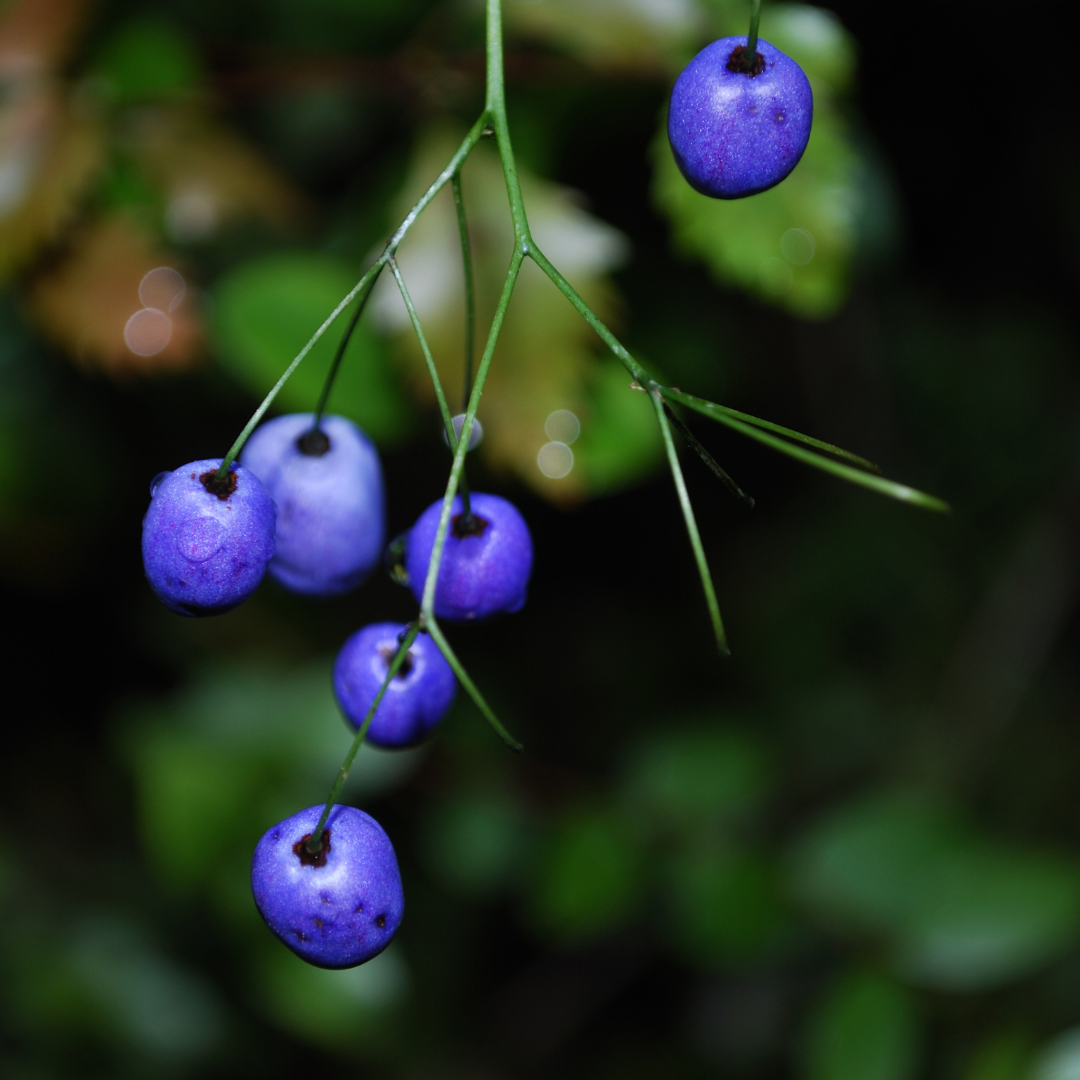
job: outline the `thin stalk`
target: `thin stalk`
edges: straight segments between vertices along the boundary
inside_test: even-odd
[[[381,259],[373,265],[326,319],[300,351],[261,403],[230,448],[218,471],[218,476],[224,477],[240,453],[248,438],[292,374],[318,341],[343,311],[361,294],[370,291],[382,268],[383,263]]]
[[[745,57],[748,65],[748,70],[752,71],[755,65],[759,32],[759,28],[761,9],[761,0],[753,0]]]
[[[658,392],[652,390],[649,395],[654,407],[663,438],[668,459],[700,577],[719,650],[722,656],[730,655],[729,649],[711,576],[692,507],[686,487],[662,398]]]
[[[355,736],[315,828],[310,835],[308,842],[308,850],[313,854],[318,852],[326,822],[347,779],[350,768],[362,744],[374,715],[388,688],[404,661],[409,649],[419,633],[419,624],[414,622],[408,628],[407,632],[389,665],[387,673],[380,688]]]
[[[459,681],[490,725],[508,747],[519,754],[525,748],[506,729],[498,719],[454,653],[434,618],[429,618],[425,623],[425,628],[451,667]]]
[[[794,445],[723,413],[710,413],[717,421],[743,434],[787,455],[819,469],[892,498],[934,511],[948,513],[952,509],[942,500],[913,488],[823,457]]]
[[[453,502],[461,475],[474,421],[504,318],[524,257],[524,253],[520,244],[514,251],[484,349],[455,451],[423,591],[421,606],[421,617],[425,624],[432,618],[437,577],[451,517]]]
[[[721,419],[717,414],[723,414],[751,425],[770,431],[844,459],[859,467],[876,474],[881,472],[879,466],[851,452],[785,427],[694,396],[673,388],[661,387],[660,390],[664,397],[678,402],[716,420]]]
[[[497,142],[515,233],[515,243],[525,254],[531,254],[532,241],[512,148],[506,110],[503,53],[501,0],[486,0],[486,97],[485,106]]]
[[[337,306],[300,351],[259,406],[229,450],[218,471],[218,476],[224,478],[249,437],[289,378],[316,343],[349,305],[362,293],[365,300],[381,270],[396,253],[398,247],[418,217],[442,188],[460,169],[462,164],[482,137],[491,117],[486,107],[465,137],[453,156],[436,179],[414,205],[389,240],[375,263]]]
[[[319,431],[330,394],[346,350],[370,296],[374,283],[374,278],[371,286],[359,296],[359,300],[336,350],[325,380],[316,406],[312,431]]]
[[[696,452],[703,462],[734,496],[751,508],[755,506],[755,500],[743,491],[728,473],[715,460],[709,452],[693,434],[687,426],[671,409],[665,401],[664,408],[670,422],[691,448]]]
[[[451,182],[456,209],[463,263],[465,302],[464,365],[463,409],[467,404],[471,394],[475,340],[475,288],[473,264],[467,218],[462,189],[462,181],[460,172],[454,175]]]
[[[444,424],[451,453],[457,452],[457,437],[449,407],[427,339],[396,259],[391,257],[389,265],[398,286],[422,351],[435,392]],[[460,478],[460,485],[465,522],[471,521],[471,507],[469,491],[464,470]]]

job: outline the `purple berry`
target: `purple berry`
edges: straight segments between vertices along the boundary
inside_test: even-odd
[[[514,613],[524,605],[533,561],[533,547],[528,527],[517,509],[508,501],[495,495],[474,492],[471,496],[471,519],[466,519],[460,497],[455,498],[436,585],[434,612],[437,617],[453,621],[483,619],[499,613]],[[421,599],[442,506],[441,499],[424,511],[411,530],[407,544],[405,562],[410,587],[417,599]]]
[[[318,854],[311,855],[306,846],[324,808],[320,805],[301,811],[268,830],[256,846],[252,861],[251,884],[256,907],[271,930],[297,955],[315,966],[335,969],[355,966],[373,958],[389,944],[401,921],[404,905],[401,877],[392,844],[381,826],[367,814],[349,806],[335,805],[328,819]]]
[[[291,414],[271,420],[254,431],[241,456],[241,463],[259,478],[277,505],[276,553],[269,566],[270,573],[287,588],[303,594],[325,596],[341,594],[359,585],[379,562],[384,545],[385,519],[383,478],[377,451],[366,435],[353,422],[338,416],[324,416],[319,431],[313,431],[313,414]]]
[[[221,482],[215,474],[223,459],[205,459],[156,476],[151,488],[151,503],[143,521],[142,550],[146,576],[157,595],[172,610],[182,615],[197,616],[216,614],[231,609],[248,597],[260,583],[274,550],[275,505],[259,481],[250,471],[236,464]]]
[[[456,678],[450,666],[427,634],[420,634],[414,641],[374,715],[366,736],[371,743],[388,748],[408,747],[422,741],[446,714],[456,694]],[[333,684],[336,697],[349,723],[356,729],[360,726],[384,681],[391,662],[399,647],[399,638],[408,628],[402,624],[379,623],[362,628],[347,640],[339,653],[334,669]]]
[[[813,96],[809,81],[797,63],[764,40],[758,40],[754,75],[742,70],[747,37],[726,37],[713,42],[698,54],[679,76],[672,91],[668,121],[668,134],[676,162],[690,186],[706,195],[727,200],[766,191],[784,179],[800,160],[809,139],[813,110]]]

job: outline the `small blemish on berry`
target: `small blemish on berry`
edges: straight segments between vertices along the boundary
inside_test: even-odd
[[[354,910],[354,913],[362,913],[363,909],[363,904],[361,901]]]
[[[322,929],[324,925],[323,921],[320,917],[316,917],[312,920],[314,924],[317,929]]]
[[[386,922],[386,918],[385,914],[381,914],[376,916],[374,920],[375,924],[380,928],[385,928]]]

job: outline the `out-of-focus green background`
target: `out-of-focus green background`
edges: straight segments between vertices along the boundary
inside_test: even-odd
[[[154,473],[223,452],[281,368],[346,290],[477,113],[483,96],[482,7],[475,0],[8,0],[0,9],[0,573],[4,618],[0,800],[0,1072],[14,1080],[312,1076],[468,1080],[526,1077],[1064,1080],[1080,1076],[1080,761],[1077,309],[1080,154],[1065,5],[766,5],[762,33],[805,66],[817,98],[814,134],[802,165],[779,189],[739,204],[695,195],[675,173],[661,132],[667,91],[681,66],[712,37],[743,31],[748,6],[734,0],[506,0],[509,115],[539,242],[638,354],[673,385],[849,447],[955,506],[935,517],[840,484],[700,421],[692,428],[758,503],[751,512],[729,498],[691,455],[684,462],[734,649],[720,662],[647,403],[539,273],[525,273],[480,413],[487,437],[470,462],[473,484],[514,498],[535,531],[536,570],[526,610],[498,624],[453,630],[454,648],[528,752],[510,756],[463,697],[429,745],[402,755],[363,750],[346,796],[382,821],[399,851],[408,909],[398,940],[377,961],[345,973],[307,968],[272,937],[256,915],[245,880],[253,843],[278,818],[322,800],[349,740],[327,683],[335,649],[360,624],[412,615],[412,597],[382,575],[343,600],[308,603],[267,582],[243,608],[209,621],[179,620],[155,601],[141,576],[138,533]],[[402,308],[381,288],[351,350],[331,407],[358,420],[381,445],[394,534],[441,493],[449,460]],[[449,386],[460,380],[462,314],[451,202],[438,199],[400,256]],[[495,161],[485,144],[464,171],[484,314],[506,264],[508,220]],[[549,413],[563,408],[581,418],[572,472],[551,480],[536,467]],[[280,400],[285,411],[312,407],[331,348],[316,351]]]

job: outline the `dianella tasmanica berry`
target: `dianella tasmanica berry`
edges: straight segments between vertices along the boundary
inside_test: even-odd
[[[245,600],[259,584],[274,552],[275,505],[257,478],[243,467],[235,464],[223,477],[218,473],[223,459],[198,460],[156,477],[151,486],[151,503],[143,521],[142,546],[145,573],[154,591],[170,609],[182,615],[199,616],[225,612]]]
[[[385,497],[381,466],[375,446],[359,427],[341,416],[324,416],[316,430],[312,413],[280,416],[258,427],[241,454],[241,463],[259,478],[277,505],[276,552],[268,568],[272,576],[292,591],[308,595],[327,596],[345,593],[360,584],[380,561],[385,539]]]
[[[317,967],[346,969],[372,959],[388,945],[400,925],[404,908],[402,883],[394,848],[382,827],[366,813],[348,806],[334,805],[314,850],[309,843],[324,807],[320,805],[301,811],[269,829],[258,842],[252,859],[251,884],[255,905],[272,932],[297,955]]]
[[[812,123],[813,97],[810,84],[799,64],[763,39],[758,39],[753,63],[746,56],[747,37],[720,38],[701,51],[681,73],[672,91],[668,119],[668,133],[675,160],[688,183],[702,194],[721,199],[734,199],[759,193],[776,185],[794,169],[808,144]]]
[[[461,497],[455,498],[436,583],[434,606],[435,616],[451,621],[468,621],[488,618],[496,614],[517,612],[524,605],[533,563],[533,547],[529,529],[518,510],[507,500],[495,495],[472,492],[469,511],[466,515]],[[428,507],[413,526],[407,542],[405,562],[410,589],[421,600],[442,508],[441,500]]]

